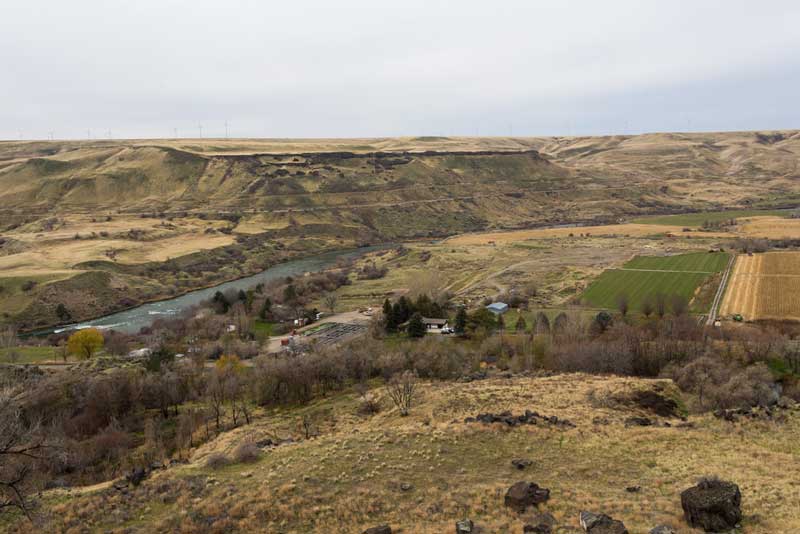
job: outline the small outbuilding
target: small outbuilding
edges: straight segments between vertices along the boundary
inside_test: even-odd
[[[485,308],[496,315],[501,315],[507,312],[509,308],[508,304],[501,302],[495,302],[488,305]]]

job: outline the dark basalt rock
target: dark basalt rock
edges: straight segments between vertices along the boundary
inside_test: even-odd
[[[580,514],[580,523],[587,534],[629,534],[622,521],[616,520],[605,514],[597,514],[590,512],[582,511]]]
[[[520,513],[524,512],[527,507],[532,506],[536,506],[549,500],[550,493],[549,489],[543,488],[534,483],[521,481],[516,483],[510,487],[505,496],[504,501],[505,505]]]
[[[512,466],[519,470],[523,470],[532,465],[532,461],[528,459],[513,459],[511,462]]]
[[[126,480],[135,487],[139,485],[148,476],[148,472],[143,468],[135,468],[126,476]]]
[[[514,415],[510,412],[502,412],[498,414],[486,413],[480,414],[474,417],[469,417],[464,420],[465,423],[471,423],[478,422],[486,424],[502,423],[512,427],[523,425],[535,425],[540,424],[570,428],[576,427],[573,423],[564,419],[560,419],[556,416],[546,416],[530,410],[526,410],[524,414]]]
[[[474,523],[469,519],[466,519],[456,522],[455,529],[456,534],[472,534],[474,531]]]
[[[679,406],[676,401],[657,392],[652,390],[636,391],[632,396],[632,400],[640,407],[662,417],[680,417]]]
[[[707,532],[721,532],[728,531],[736,527],[742,519],[741,506],[741,494],[738,486],[733,483],[716,479],[703,480],[697,485],[684,490],[681,494],[681,503],[686,521],[690,526],[703,529]]]
[[[538,534],[552,534],[557,522],[554,516],[549,513],[541,513],[531,518],[523,528],[523,533]]]
[[[654,424],[652,420],[648,418],[644,417],[631,417],[625,420],[625,426],[651,426]]]

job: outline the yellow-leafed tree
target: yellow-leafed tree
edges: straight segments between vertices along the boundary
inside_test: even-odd
[[[102,334],[99,330],[92,328],[79,330],[70,336],[67,342],[67,349],[69,353],[74,355],[80,359],[89,359],[104,346],[104,338]]]
[[[215,363],[215,368],[218,373],[223,376],[231,374],[238,374],[244,367],[239,357],[235,355],[222,355]]]

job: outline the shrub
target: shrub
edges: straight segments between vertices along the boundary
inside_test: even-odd
[[[416,373],[409,371],[404,371],[403,373],[397,374],[391,378],[386,387],[389,396],[399,410],[401,416],[408,416],[412,404],[416,396],[418,380]]]
[[[744,368],[717,358],[705,356],[696,359],[681,367],[672,368],[671,373],[673,379],[682,390],[696,394],[698,398],[696,409],[727,409],[769,405],[778,399],[772,375],[766,365],[760,362]]]
[[[618,342],[605,342],[598,340],[590,342],[573,343],[565,346],[554,346],[553,351],[553,359],[556,370],[572,372],[583,372],[601,374],[609,373],[613,374],[628,375],[632,373],[633,363],[633,354]]]
[[[379,413],[381,409],[380,398],[371,392],[367,391],[362,394],[359,399],[358,413],[362,415],[373,415]]]
[[[238,463],[252,463],[257,461],[260,456],[260,450],[254,442],[246,441],[237,445],[233,452],[233,460]]]
[[[460,344],[450,345],[435,337],[431,337],[420,341],[409,347],[407,355],[400,362],[391,362],[391,371],[388,376],[394,374],[402,368],[412,368],[418,372],[421,377],[439,379],[443,380],[456,378],[462,374],[471,357],[469,351]],[[401,364],[399,368],[397,363]]]
[[[379,279],[385,277],[388,272],[388,268],[385,266],[381,266],[379,267],[373,262],[366,265],[361,269],[357,275],[359,279],[368,280],[372,280]]]
[[[216,470],[216,469],[220,469],[230,464],[230,459],[222,453],[217,452],[209,455],[206,461],[206,467]]]

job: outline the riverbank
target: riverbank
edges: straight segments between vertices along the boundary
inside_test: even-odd
[[[113,329],[127,333],[138,332],[142,327],[147,326],[160,317],[168,317],[177,316],[185,310],[210,298],[218,291],[247,289],[259,283],[263,283],[278,278],[325,270],[335,265],[340,258],[351,259],[371,251],[394,246],[387,243],[353,249],[331,250],[315,255],[294,258],[288,261],[276,263],[257,273],[205,287],[194,289],[173,297],[145,302],[110,314],[106,314],[82,321],[42,328],[22,333],[22,337],[35,337],[84,328],[94,327],[102,329]]]

